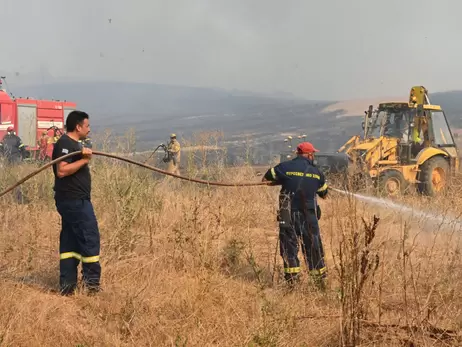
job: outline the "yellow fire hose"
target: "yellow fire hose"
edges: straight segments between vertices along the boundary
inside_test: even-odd
[[[169,172],[143,163],[133,160],[115,155],[103,152],[97,151],[92,151],[93,155],[101,156],[115,159],[127,162],[147,169],[156,172],[188,181],[212,186],[237,187],[260,186],[268,186],[273,184],[270,182],[238,183],[218,182],[196,179],[175,174]],[[22,184],[42,171],[59,162],[63,160],[76,155],[81,154],[81,152],[72,152],[49,162],[26,176],[11,186],[0,193],[0,198]]]

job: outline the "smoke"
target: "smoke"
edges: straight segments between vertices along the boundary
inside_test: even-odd
[[[253,1],[177,0],[96,1],[84,0],[73,2],[53,0],[32,1],[20,0],[0,0],[2,11],[2,28],[10,34],[2,36],[2,52],[9,52],[0,56],[0,67],[12,76],[17,72],[25,79],[29,73],[36,79],[42,65],[55,79],[113,80],[208,87],[234,88],[262,92],[284,91],[311,99],[337,99],[403,95],[411,85],[424,84],[433,92],[461,87],[459,76],[462,72],[462,47],[458,45],[462,24],[459,18],[462,2],[453,1],[449,4],[443,1],[419,0],[393,0],[378,2],[368,0],[292,1],[257,0]],[[423,20],[429,18],[429,14],[442,20],[427,20],[423,30],[418,26]]]

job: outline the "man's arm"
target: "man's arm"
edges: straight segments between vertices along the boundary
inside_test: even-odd
[[[21,151],[25,150],[25,146],[22,142],[22,141],[18,136],[17,138],[17,148]]]
[[[326,182],[324,174],[319,170],[320,179],[319,182],[319,187],[316,193],[317,193],[317,195],[323,199],[324,199],[327,197],[328,191],[328,186]]]
[[[262,182],[269,182],[273,183],[270,185],[281,185],[282,183],[282,176],[280,173],[280,166],[278,165],[274,167],[269,169],[265,174],[262,179]]]
[[[72,175],[73,174],[79,170],[80,168],[89,163],[89,159],[88,158],[84,158],[72,163],[68,163],[64,161],[62,161],[58,163],[57,175],[60,179],[61,178]]]
[[[60,179],[61,178],[72,175],[85,165],[87,165],[89,162],[91,158],[91,153],[92,153],[91,149],[87,148],[83,148],[82,150],[83,158],[77,161],[73,162],[71,162],[71,158],[66,159],[62,161],[57,164],[57,175]]]

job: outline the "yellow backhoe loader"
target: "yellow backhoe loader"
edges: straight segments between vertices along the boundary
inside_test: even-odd
[[[458,150],[444,112],[440,106],[431,104],[428,95],[427,89],[422,86],[415,86],[411,88],[408,102],[384,102],[379,104],[375,111],[371,105],[365,113],[363,125],[364,134],[362,139],[359,135],[354,136],[338,150],[338,154],[343,153],[349,157],[349,170],[368,176],[385,195],[396,195],[404,192],[406,188],[413,186],[423,195],[435,196],[441,193],[447,188],[449,178],[459,170],[459,159]]]

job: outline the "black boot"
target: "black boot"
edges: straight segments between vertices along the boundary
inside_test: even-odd
[[[284,275],[286,284],[287,284],[290,290],[294,289],[300,282],[300,278],[299,273],[285,273]]]

